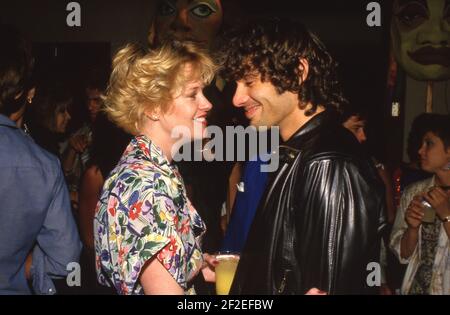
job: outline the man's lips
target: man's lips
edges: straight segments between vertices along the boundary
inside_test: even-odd
[[[430,65],[437,64],[446,67],[450,67],[450,47],[445,47],[435,48],[430,46],[426,46],[417,50],[413,52],[408,52],[408,54],[414,61],[423,65]]]
[[[246,117],[249,119],[250,119],[254,116],[256,111],[259,107],[261,105],[254,104],[256,105],[251,105],[247,106],[244,108]]]

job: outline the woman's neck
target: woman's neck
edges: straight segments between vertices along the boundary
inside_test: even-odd
[[[441,170],[435,173],[435,181],[436,185],[441,186],[450,186],[450,171],[448,170]]]

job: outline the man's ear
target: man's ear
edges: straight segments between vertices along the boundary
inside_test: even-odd
[[[309,65],[308,61],[304,58],[300,58],[299,61],[299,73],[301,74],[301,78],[300,84],[301,84],[306,81],[307,77],[308,79],[309,69]]]

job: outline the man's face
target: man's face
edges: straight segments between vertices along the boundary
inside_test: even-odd
[[[165,39],[172,39],[189,40],[202,43],[210,46],[220,29],[223,17],[221,2],[220,0],[162,0],[159,6],[155,19],[155,31],[156,41],[160,42]]]
[[[365,128],[366,122],[356,115],[355,115],[353,116],[352,116],[343,123],[343,126],[353,133],[356,138],[357,138],[358,142],[362,143],[366,141],[367,140],[365,132]]]
[[[94,122],[98,113],[101,108],[102,102],[101,95],[101,91],[97,89],[86,88],[87,105],[91,121]]]
[[[392,23],[391,32],[395,57],[404,70],[413,78],[419,80],[445,80],[450,78],[450,0],[396,0],[394,4],[394,15]]]
[[[299,127],[295,118],[299,111],[299,104],[298,95],[291,92],[278,93],[272,83],[268,82],[262,82],[260,74],[256,73],[251,75],[247,75],[242,79],[237,82],[237,88],[233,100],[233,104],[237,107],[243,107],[246,117],[250,120],[250,124],[256,127],[267,126],[267,127],[280,126],[280,131],[283,137],[284,131]]]

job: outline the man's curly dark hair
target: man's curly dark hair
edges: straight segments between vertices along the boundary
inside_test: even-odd
[[[232,30],[226,35],[224,48],[221,54],[222,71],[221,75],[228,80],[238,81],[249,75],[260,73],[262,82],[271,82],[279,94],[288,91],[298,94],[301,109],[305,109],[307,104],[311,103],[312,107],[304,113],[308,116],[314,114],[319,105],[329,108],[340,109],[340,105],[346,102],[339,87],[336,70],[337,64],[327,51],[325,47],[317,37],[306,29],[304,25],[297,21],[276,18],[252,20],[239,28]],[[302,73],[300,63],[301,58],[308,60],[309,72],[305,81],[301,82]]]

